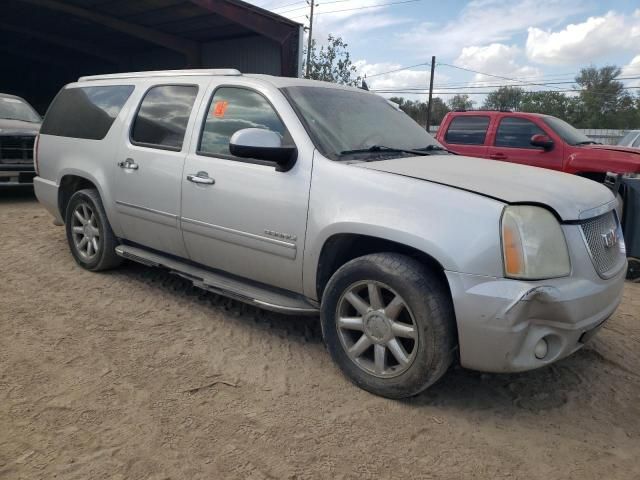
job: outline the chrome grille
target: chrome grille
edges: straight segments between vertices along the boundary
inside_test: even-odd
[[[622,266],[625,260],[625,255],[622,248],[623,242],[622,233],[620,228],[614,210],[602,215],[588,220],[581,224],[581,229],[593,262],[595,268],[600,276],[606,278],[611,276],[616,273]],[[613,246],[607,246],[606,236],[612,232],[615,232],[617,240]]]

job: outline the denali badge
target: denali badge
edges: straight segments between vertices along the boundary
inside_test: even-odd
[[[282,239],[288,240],[295,241],[297,240],[297,236],[292,234],[284,233],[266,229],[265,228],[264,233],[270,236],[276,237]]]
[[[611,248],[615,246],[618,242],[618,237],[617,233],[615,229],[612,229],[607,232],[608,233],[602,234],[603,241],[606,248]]]

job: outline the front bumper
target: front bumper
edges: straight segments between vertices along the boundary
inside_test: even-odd
[[[568,356],[583,346],[613,313],[621,301],[627,265],[614,277],[605,281],[594,275],[584,278],[570,277],[545,281],[530,282],[450,272],[446,272],[451,290],[457,320],[461,365],[471,369],[490,372],[516,372],[538,368]],[[541,358],[536,357],[535,348],[542,338],[546,341],[547,353]],[[582,269],[593,268],[590,264],[582,264]]]
[[[0,164],[0,187],[6,186],[27,185],[33,184],[33,179],[35,176],[35,171],[33,165],[25,164]]]

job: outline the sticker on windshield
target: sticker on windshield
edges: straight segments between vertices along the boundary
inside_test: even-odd
[[[213,113],[214,116],[218,118],[223,118],[227,109],[228,105],[228,101],[217,101],[215,105]]]
[[[2,97],[4,98],[1,98],[4,102],[9,103],[16,103],[18,104],[23,103],[20,100],[12,98],[8,98]]]

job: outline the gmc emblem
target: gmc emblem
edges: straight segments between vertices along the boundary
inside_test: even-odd
[[[602,234],[603,241],[606,248],[611,248],[615,246],[618,242],[618,237],[617,233],[615,229],[611,229],[611,230],[604,234]]]

